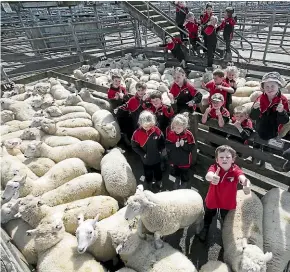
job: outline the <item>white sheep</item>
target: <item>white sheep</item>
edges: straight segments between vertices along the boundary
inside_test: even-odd
[[[103,109],[110,110],[111,108],[110,103],[107,101],[106,100],[94,97],[92,95],[87,88],[82,88],[79,94],[83,101],[87,102],[92,103]]]
[[[30,91],[28,91],[26,92],[9,97],[13,100],[18,101],[23,101],[29,98],[32,94],[32,92]]]
[[[259,85],[258,87],[243,86],[245,87],[238,87],[236,91],[233,95],[233,96],[242,97],[249,97],[253,92],[261,90],[260,89]]]
[[[78,104],[80,102],[82,102],[82,100],[80,96],[79,97],[78,93],[74,93],[76,94],[70,94],[64,101],[64,105],[67,106],[74,106]]]
[[[39,119],[37,123],[37,127],[34,127],[28,128],[24,130],[23,131],[19,138],[22,140],[40,140],[45,134],[46,133],[39,129],[40,125],[41,127],[42,119]]]
[[[17,195],[13,195],[12,199],[8,202],[2,205],[1,208],[1,224],[4,224],[14,219],[14,217],[18,212],[19,204],[18,197]]]
[[[201,73],[196,71],[191,71],[188,76],[188,79],[192,79],[199,78],[201,77]]]
[[[10,133],[15,132],[19,130],[22,130],[29,127],[31,123],[31,119],[30,121],[23,121],[13,120],[13,121],[6,122],[4,126],[1,126],[1,135],[4,135]]]
[[[246,79],[244,78],[240,78],[240,77],[236,79],[237,88],[238,87],[244,87],[246,83]]]
[[[15,156],[22,162],[24,162],[25,158],[23,154],[20,149],[21,143],[22,145],[22,140],[19,138],[14,138],[12,139],[7,140],[4,142],[4,146],[5,146],[7,151],[10,155]]]
[[[199,271],[200,272],[231,272],[230,268],[224,263],[223,263],[220,261],[211,261],[211,260],[204,264]]]
[[[149,80],[150,75],[144,75],[146,74],[142,75],[140,78],[140,81],[144,82],[148,82]]]
[[[231,106],[233,109],[238,106],[242,106],[244,104],[251,102],[250,97],[242,97],[232,96],[232,102]]]
[[[93,124],[91,120],[83,118],[76,118],[74,119],[70,119],[58,122],[55,124],[59,127],[75,128],[80,127],[92,127]]]
[[[10,220],[5,226],[5,229],[11,238],[13,242],[23,255],[28,263],[33,265],[37,264],[37,253],[35,249],[35,244],[34,239],[30,236],[26,236],[26,231],[31,230],[31,226],[21,219]]]
[[[24,132],[26,130],[22,129],[24,130],[19,130],[12,132],[2,135],[1,140],[2,144],[3,143],[8,140],[11,140],[15,138],[21,138],[21,136]]]
[[[87,166],[95,169],[100,171],[100,163],[102,158],[105,151],[103,147],[99,143],[89,140],[85,140],[87,141],[82,141],[78,143],[65,146],[51,147],[43,142],[39,141],[32,141],[28,146],[25,152],[24,156],[28,158],[32,158],[43,157],[49,158],[56,162],[60,162],[66,159],[71,158],[78,158],[85,162]]]
[[[39,177],[41,177],[47,173],[55,164],[56,163],[52,160],[48,158],[43,158],[31,158],[27,159],[24,161],[23,162],[31,171]]]
[[[77,158],[70,158],[62,161],[56,164],[51,168],[41,177],[35,180],[30,180],[26,178],[25,174],[19,173],[19,175],[23,177],[23,185],[20,189],[20,196],[25,196],[29,194],[36,196],[41,195],[44,193],[54,189],[71,180],[74,178],[87,173],[87,170],[83,161]]]
[[[130,165],[129,164],[119,148],[114,148],[108,152],[108,154],[104,156],[101,162],[101,173],[104,179],[105,185],[107,190],[109,194],[120,202],[124,202],[127,198],[135,193],[137,184],[136,180]]]
[[[35,111],[29,103],[25,101],[15,101],[9,106],[9,110],[11,110],[15,115],[15,119],[19,120],[20,121],[24,121],[31,120],[35,113]]]
[[[156,250],[154,244],[153,238],[148,236],[147,240],[142,240],[139,236],[135,230],[131,231],[130,230],[121,235],[115,231],[115,233],[111,232],[116,250],[127,267],[131,268],[139,272],[164,272],[162,271],[171,272],[197,272],[197,270],[191,261],[184,255],[179,251],[170,246],[168,243],[164,243],[164,247],[160,249]]]
[[[290,232],[289,228],[290,224],[290,193],[281,189],[277,188],[273,188],[262,198],[263,210],[263,224],[264,250],[267,251],[272,252],[273,256],[272,260],[267,264],[267,271],[272,272],[280,272],[284,271],[289,260],[290,252]]]
[[[263,207],[259,198],[252,192],[248,195],[245,195],[243,191],[239,190],[237,194],[237,206],[235,210],[229,211],[225,218],[222,231],[222,235],[224,250],[224,260],[231,268],[235,272],[246,272],[251,271],[262,272],[266,272],[266,263],[270,261],[272,257],[272,253],[263,253],[263,228],[262,224],[263,216]]]
[[[81,106],[77,105],[71,106],[67,106],[68,105],[64,106],[60,106],[59,108],[61,111],[63,116],[64,115],[69,113],[78,112],[86,112],[85,108]]]
[[[1,124],[3,124],[7,122],[11,121],[15,119],[15,116],[13,112],[9,110],[5,110],[1,111],[1,117],[0,115]]]
[[[47,82],[39,82],[35,84],[33,89],[37,92],[35,93],[45,94],[49,92],[50,88],[50,84]]]
[[[84,112],[71,112],[73,113],[68,113],[64,115],[57,117],[52,118],[52,119],[54,122],[58,122],[67,120],[79,118],[83,118],[86,119],[91,120],[91,116],[88,113]]]
[[[127,204],[126,220],[132,220],[135,216],[140,215],[138,230],[141,237],[143,237],[143,227],[145,227],[149,232],[154,233],[156,248],[161,248],[163,245],[162,236],[166,236],[174,233],[178,230],[189,226],[195,223],[197,232],[198,234],[202,227],[204,212],[203,201],[200,195],[195,190],[183,189],[177,190],[170,192],[168,191],[155,194],[147,190],[143,191],[143,185],[138,185],[135,195],[129,197]]]
[[[153,89],[158,90],[160,85],[160,83],[156,81],[152,80],[151,80],[147,82],[146,81],[146,85],[148,89]]]
[[[174,79],[172,75],[170,74],[163,74],[161,77],[161,81],[167,84],[168,87],[170,87],[174,81]]]
[[[78,241],[78,245],[77,249],[79,253],[83,254],[86,250],[93,255],[98,261],[107,261],[112,259],[116,256],[116,252],[113,246],[113,243],[109,232],[115,230],[121,235],[123,231],[127,232],[129,229],[129,223],[125,220],[125,216],[126,206],[115,213],[111,216],[100,221],[99,215],[94,219],[89,219],[85,221],[81,213],[78,217],[78,227],[76,231],[76,236]]]
[[[108,191],[107,193],[105,185],[101,175],[97,173],[88,173],[83,175],[82,175],[73,179],[62,185],[53,190],[47,192],[42,195],[41,199],[43,203],[49,206],[54,206],[66,203],[80,199],[82,199],[93,196],[102,195],[108,195]]]
[[[76,105],[79,106],[80,106],[84,108],[86,112],[92,116],[96,111],[100,110],[100,107],[92,103],[86,102],[82,101],[84,102],[80,102]]]
[[[245,84],[245,86],[252,87],[259,87],[260,89],[260,82],[259,81],[249,80],[251,81],[247,81]]]
[[[149,79],[152,80],[159,82],[161,81],[161,76],[159,72],[153,72],[152,74],[151,72]]]
[[[166,83],[161,82],[159,86],[158,90],[163,93],[169,93],[169,90],[168,85],[164,84]]]
[[[19,176],[15,176],[12,180],[8,181],[4,190],[1,196],[1,205],[2,205],[8,202],[13,198],[17,199],[19,197],[19,193],[20,183],[18,180],[19,180]]]
[[[85,80],[85,76],[81,70],[79,69],[77,69],[73,71],[73,76],[77,79]]]
[[[38,256],[37,267],[37,271],[42,272],[49,272],[53,271],[64,272],[72,271],[85,272],[89,271],[100,272],[106,272],[106,269],[101,264],[94,260],[90,254],[78,255],[76,249],[77,241],[74,236],[66,232],[61,217],[56,214],[48,217],[35,229],[26,231],[28,235],[33,235],[35,242],[35,247]]]
[[[100,142],[102,146],[106,149],[108,149],[117,145],[121,138],[121,134],[119,125],[118,124],[113,116],[109,111],[105,110],[98,110],[92,117],[93,124],[96,130],[98,130],[100,134]]]
[[[74,137],[68,136],[60,136],[46,135],[41,138],[41,139],[43,142],[52,147],[68,145],[78,143],[80,142],[80,140]]]
[[[51,106],[47,108],[46,108],[45,112],[51,117],[58,117],[62,115],[62,112],[58,106],[53,105]]]
[[[250,96],[250,100],[251,102],[255,102],[257,98],[261,95],[262,95],[262,91],[257,91],[253,92]]]
[[[22,94],[20,93],[25,93],[26,89],[25,90],[25,85],[23,84],[16,84],[14,85],[14,89],[17,93]]]
[[[45,94],[42,99],[42,103],[41,108],[44,109],[45,109],[53,105],[55,101],[52,95],[48,93],[49,94]]]
[[[50,92],[53,97],[58,100],[66,99],[70,94],[70,92],[64,88],[60,82],[59,81],[52,78],[50,78],[49,81],[51,86],[50,88]]]

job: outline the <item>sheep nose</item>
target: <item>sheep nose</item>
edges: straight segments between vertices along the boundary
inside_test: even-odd
[[[126,217],[125,219],[128,221],[129,219]]]
[[[4,200],[7,198],[3,196],[2,195],[1,199]]]
[[[82,248],[78,248],[78,252],[81,253],[83,253],[85,248],[84,247]]]

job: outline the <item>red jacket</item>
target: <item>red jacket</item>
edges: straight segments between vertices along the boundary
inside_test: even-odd
[[[222,22],[217,28],[217,31],[224,30],[224,36],[229,36],[231,40],[233,36],[234,27],[236,23],[236,20],[232,17],[227,17],[229,18],[225,18]]]
[[[250,137],[253,131],[253,124],[251,119],[245,119],[241,124],[241,126],[243,130],[240,132],[239,132],[241,137],[244,141],[244,144],[248,144],[248,140]],[[235,117],[232,117],[231,119],[234,124],[236,121]]]
[[[172,42],[171,43],[167,43],[166,46],[167,50],[171,50],[170,51],[174,50],[174,49],[177,43],[178,44],[182,44],[182,40],[179,38],[172,38]]]
[[[216,185],[210,184],[208,192],[205,201],[207,209],[216,209],[218,208],[227,210],[231,210],[235,209],[237,204],[236,200],[237,192],[237,185],[239,181],[239,176],[244,174],[243,172],[237,165],[233,164],[233,166],[226,172],[221,166],[219,171],[220,182]],[[209,167],[208,172],[216,172],[218,165],[214,164]]]
[[[200,16],[200,21],[202,25],[204,25],[208,23],[210,19],[213,14],[214,13],[210,13],[210,15],[209,16],[207,12],[203,12],[205,13]]]
[[[221,110],[221,113],[224,118],[228,118],[229,121],[230,115],[230,114],[228,110],[224,107],[221,107],[220,112]],[[208,115],[209,118],[214,119],[218,119],[218,118],[216,114],[216,109],[212,108]]]
[[[187,22],[185,25],[185,27],[189,34],[189,38],[193,38],[194,39],[198,38],[198,28],[199,26],[197,22],[196,23],[196,19],[195,22]]]
[[[211,97],[216,93],[221,93],[223,95],[224,99],[224,105],[226,104],[227,98],[227,94],[228,92],[224,90],[220,90],[216,88],[216,85],[214,81],[211,81],[206,84],[206,88],[209,89],[210,94],[209,99],[209,101]],[[225,81],[223,81],[221,85],[225,87],[232,87]]]
[[[113,109],[114,109],[120,106],[129,99],[129,96],[125,88],[121,86],[120,86],[117,88],[116,88],[111,85],[109,89],[107,94]],[[122,93],[124,94],[123,99],[115,99],[115,95],[118,93]]]

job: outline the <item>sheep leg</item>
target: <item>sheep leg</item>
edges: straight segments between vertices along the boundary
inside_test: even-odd
[[[144,232],[144,226],[141,219],[139,219],[138,222],[137,231],[140,238],[146,240],[146,234]]]
[[[160,249],[163,248],[164,244],[161,238],[162,238],[162,236],[159,232],[155,232],[154,235],[155,243],[155,247],[156,249]]]

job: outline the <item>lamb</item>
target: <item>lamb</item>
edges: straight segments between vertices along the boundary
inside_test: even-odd
[[[240,97],[232,96],[232,103],[231,105],[233,109],[238,106],[240,106],[247,103],[251,102],[250,97]]]
[[[58,122],[55,124],[59,127],[77,128],[78,127],[91,127],[93,124],[91,120],[83,118],[77,118],[75,119],[70,119]]]
[[[13,112],[9,110],[3,110],[2,112],[1,110],[1,115],[0,120],[1,118],[1,124],[3,124],[7,122],[11,121],[15,119],[15,116]]]
[[[237,87],[237,88],[240,87],[244,87],[246,83],[246,79],[244,78],[239,77],[239,79],[238,77],[236,81]]]
[[[137,91],[136,89],[136,85],[138,81],[135,80],[131,78],[127,78],[125,81],[126,85],[126,89],[128,90],[129,94],[134,95],[135,95]]]
[[[245,195],[243,191],[239,190],[237,194],[237,205],[236,210],[231,210],[225,218],[222,231],[222,235],[224,250],[224,260],[231,268],[235,272],[246,272],[251,271],[262,272],[266,272],[266,263],[270,261],[272,257],[272,253],[263,253],[263,235],[262,237],[263,229],[262,223],[263,217],[263,207],[259,198],[252,192],[248,195]]]
[[[153,72],[152,74],[151,72],[149,79],[152,80],[159,82],[161,81],[161,76],[159,72]]]
[[[59,81],[52,78],[50,78],[49,81],[51,85],[50,90],[51,95],[55,98],[54,99],[60,100],[65,99],[70,95],[70,92],[63,87]]]
[[[20,184],[18,181],[18,175],[11,180],[7,182],[5,189],[2,194],[1,197],[1,205],[2,205],[8,202],[13,198],[17,199],[19,195],[19,192]]]
[[[83,175],[82,175],[73,179],[53,190],[47,192],[42,195],[41,199],[43,203],[49,206],[54,206],[66,203],[80,199],[82,199],[93,196],[102,195],[108,195],[104,182],[101,175],[97,173],[88,173]]]
[[[113,246],[113,244],[109,231],[115,230],[121,235],[125,231],[126,233],[129,229],[129,223],[125,220],[125,216],[126,206],[111,216],[107,218],[100,221],[99,215],[94,219],[89,219],[85,221],[81,213],[78,217],[78,227],[76,231],[76,235],[78,242],[77,251],[82,254],[86,251],[90,253],[99,261],[107,261],[112,259],[116,256],[116,252]]]
[[[261,90],[260,89],[259,85],[258,87],[243,86],[245,87],[238,87],[236,91],[233,95],[233,96],[240,97],[249,97],[253,92]]]
[[[79,105],[75,106],[60,106],[59,108],[61,111],[63,116],[64,115],[69,113],[78,112],[86,112],[86,109],[83,107]]]
[[[66,106],[71,106],[76,105],[80,102],[82,102],[82,101],[81,97],[77,94],[71,94],[65,99],[64,104]]]
[[[75,144],[65,146],[51,147],[43,142],[39,141],[32,141],[28,146],[24,154],[25,157],[30,158],[44,157],[49,158],[56,162],[60,162],[66,159],[71,158],[79,158],[85,162],[87,166],[95,169],[100,171],[100,163],[102,158],[105,151],[103,147],[98,143],[90,140],[86,140]]]
[[[140,222],[138,229],[140,236],[144,238],[143,231],[143,226],[152,233],[154,233],[156,248],[160,248],[164,245],[160,237],[172,234],[181,228],[184,228],[193,224],[194,222],[196,225],[196,231],[198,234],[202,227],[204,212],[203,201],[200,195],[195,190],[183,189],[177,190],[170,192],[168,191],[155,194],[144,189],[142,185],[138,185],[135,195],[129,197],[126,214],[126,220],[132,220],[135,216],[140,215]]]
[[[271,261],[267,264],[267,271],[272,272],[279,272],[284,270],[289,260],[290,252],[290,231],[289,227],[290,213],[290,193],[286,191],[282,190],[278,188],[274,188],[269,191],[266,194],[262,199],[263,209],[263,224],[264,250],[269,251],[273,253],[273,257]]]
[[[41,140],[48,145],[52,147],[61,146],[69,145],[77,143],[81,142],[80,141],[80,140],[74,137],[68,136],[62,136],[44,135]]]
[[[253,92],[250,96],[250,100],[251,102],[255,102],[258,97],[262,94],[262,91],[257,91]]]
[[[206,264],[202,266],[199,272],[231,272],[230,268],[224,263],[223,263],[219,261],[211,261],[211,260],[206,263]]]
[[[80,102],[76,105],[81,106],[86,110],[86,112],[92,116],[96,111],[100,110],[100,107],[92,103],[86,102],[82,101],[84,102]]]
[[[92,117],[93,123],[95,128],[100,134],[100,142],[102,146],[106,149],[113,147],[120,141],[121,137],[120,127],[113,116],[109,111],[105,110],[98,110]]]
[[[37,196],[41,195],[60,186],[76,177],[87,173],[87,170],[83,161],[77,158],[70,158],[62,161],[58,163],[51,168],[41,177],[35,180],[31,180],[27,179],[25,174],[20,173],[19,175],[23,177],[23,182],[22,180],[23,185],[20,189],[20,197],[26,196],[30,194]]]
[[[35,112],[32,107],[28,102],[24,101],[19,101],[15,102],[16,101],[9,106],[9,110],[11,110],[15,115],[15,119],[19,120],[20,121],[24,121],[31,120],[35,113]]]
[[[91,117],[88,113],[84,112],[71,112],[73,113],[68,113],[59,117],[58,117],[51,119],[55,122],[57,122],[73,119],[80,118],[89,119],[90,121]]]
[[[26,236],[26,231],[31,230],[31,226],[21,219],[10,220],[5,226],[5,229],[13,241],[13,242],[23,255],[28,263],[34,266],[37,262],[37,252],[36,254],[34,239],[30,236]]]
[[[135,177],[129,164],[126,159],[123,155],[119,148],[114,148],[108,152],[108,154],[104,156],[101,162],[101,173],[104,179],[105,184],[106,188],[110,195],[120,202],[124,202],[127,198],[135,193],[137,184]]]
[[[79,69],[77,69],[73,71],[73,76],[77,79],[85,80],[85,76],[81,70]]]
[[[245,86],[252,87],[259,87],[260,89],[260,82],[259,81],[249,80],[251,81],[247,81],[245,84]]]
[[[104,99],[96,98],[92,96],[87,88],[82,88],[79,94],[83,101],[87,102],[92,103],[103,109],[110,110],[111,108],[110,103]]]
[[[28,235],[34,235],[35,247],[38,256],[37,267],[37,271],[42,272],[49,272],[53,271],[64,272],[72,271],[85,272],[89,271],[100,272],[105,272],[106,270],[102,265],[94,260],[92,256],[88,254],[78,255],[76,249],[77,242],[74,236],[65,232],[64,225],[64,224],[57,214],[47,218],[35,229],[26,231]]]
[[[43,203],[40,197],[34,197],[29,195],[17,201],[18,207],[12,207],[11,213],[14,213],[13,217],[20,218],[20,217],[32,227],[36,227],[42,219],[51,214],[58,213],[63,213],[63,218],[66,231],[73,234],[77,228],[78,222],[77,218],[80,213],[84,214],[85,218],[88,219],[94,218],[96,214],[99,214],[99,219],[103,219],[109,217],[117,212],[119,208],[116,200],[111,197],[107,196],[96,196],[90,197],[83,199],[78,200],[68,203],[51,207],[44,204]],[[3,212],[5,220],[9,219],[9,215],[8,215]]]
[[[171,272],[197,272],[197,270],[190,260],[184,255],[179,251],[170,246],[168,243],[164,243],[164,248],[156,250],[154,246],[154,242],[152,237],[148,237],[147,240],[141,240],[136,230],[131,231],[129,230],[124,234],[126,235],[121,235],[117,232],[113,233],[111,231],[111,237],[117,237],[113,239],[116,250],[127,267],[131,268],[139,272],[164,272],[162,271]]]

